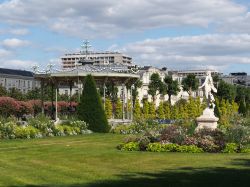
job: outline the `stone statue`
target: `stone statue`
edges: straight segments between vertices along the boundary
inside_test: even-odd
[[[213,80],[211,74],[210,70],[209,72],[208,70],[206,74],[207,75],[205,80],[203,84],[201,84],[203,85],[199,87],[200,89],[204,87],[205,93],[205,95],[207,99],[208,107],[210,107],[214,109],[215,105],[214,103],[215,101],[214,97],[212,93],[212,91],[216,93],[217,93],[217,89],[214,87]]]
[[[217,122],[219,119],[214,115],[215,101],[214,97],[212,93],[213,92],[217,93],[217,89],[214,87],[213,82],[213,81],[210,70],[209,72],[208,70],[206,74],[207,75],[205,80],[203,84],[199,88],[204,88],[205,95],[207,99],[207,107],[203,112],[203,113],[200,117],[196,118],[198,125],[196,129],[197,130],[199,130],[204,128],[208,128],[213,130],[217,128]]]

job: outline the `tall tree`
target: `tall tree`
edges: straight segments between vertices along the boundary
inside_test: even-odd
[[[166,76],[164,80],[164,81],[166,85],[166,92],[168,96],[168,100],[171,105],[171,96],[173,95],[177,95],[180,90],[179,85],[177,80],[173,80],[172,76]]]
[[[100,96],[97,91],[95,82],[92,76],[91,75],[87,75],[85,79],[85,83],[81,98],[77,110],[78,116],[80,120],[84,120],[85,122],[89,124],[89,129],[95,132],[107,132],[109,131],[109,127],[106,115],[103,108]]]
[[[188,92],[191,97],[192,91],[193,91],[197,90],[199,85],[199,81],[198,80],[194,74],[188,74],[187,77],[186,77],[182,80],[183,90]]]
[[[148,93],[149,94],[151,95],[154,103],[155,103],[156,99],[156,96],[159,94],[163,94],[165,91],[165,87],[162,81],[161,80],[160,75],[157,73],[153,73],[150,78],[150,82],[148,88],[149,88]]]
[[[225,100],[229,100],[231,102],[235,99],[236,95],[236,90],[235,86],[227,83],[223,81],[220,81],[218,87],[217,95],[220,100],[225,99]]]

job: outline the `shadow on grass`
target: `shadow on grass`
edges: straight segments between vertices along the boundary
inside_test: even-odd
[[[163,171],[159,173],[134,173],[126,175],[119,175],[120,180],[110,180],[100,181],[88,184],[81,184],[61,185],[58,186],[65,187],[109,187],[150,187],[183,186],[187,187],[192,186],[201,186],[199,187],[208,186],[210,187],[215,186],[235,186],[239,187],[250,186],[250,159],[237,159],[231,164],[236,168],[226,168],[222,167],[212,168],[194,168],[190,167],[186,168],[178,168],[174,170],[169,170]],[[34,187],[57,186],[52,184],[46,185],[27,185],[22,187]]]

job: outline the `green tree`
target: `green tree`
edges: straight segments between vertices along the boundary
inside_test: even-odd
[[[6,88],[1,85],[0,86],[0,96],[7,96],[7,92]]]
[[[164,102],[164,111],[165,119],[170,119],[171,117],[171,104],[170,106],[169,102]]]
[[[149,102],[146,100],[144,100],[143,105],[143,114],[145,119],[148,119],[149,117]]]
[[[115,118],[120,119],[121,119],[123,115],[122,112],[123,112],[122,109],[122,103],[119,97],[116,102],[115,109]]]
[[[150,119],[155,119],[156,117],[156,110],[154,102],[150,102],[149,105],[149,115]]]
[[[240,103],[239,107],[238,112],[244,116],[244,118],[247,114],[247,110],[246,105],[244,101],[240,101]]]
[[[141,114],[142,116],[140,104],[139,102],[139,99],[136,99],[134,109],[134,119],[137,120],[141,119],[142,118]]]
[[[163,102],[160,102],[160,103],[157,110],[157,114],[158,118],[163,119],[165,118],[164,107],[164,106]]]
[[[26,94],[26,98],[29,100],[34,100],[41,99],[41,89],[39,88],[34,88],[36,89],[29,90]]]
[[[183,90],[188,92],[191,97],[192,91],[193,91],[197,90],[199,85],[199,81],[198,80],[194,74],[188,74],[187,77],[186,77],[182,80]]]
[[[95,132],[108,132],[110,128],[109,127],[106,115],[103,108],[100,96],[97,91],[95,82],[92,76],[91,75],[87,75],[85,79],[84,89],[83,90],[81,99],[77,109],[78,117],[79,119],[84,121],[89,124],[89,129]]]
[[[150,82],[148,88],[149,88],[148,93],[149,94],[151,95],[154,103],[155,103],[156,97],[159,94],[164,94],[165,90],[165,87],[162,81],[161,80],[160,75],[157,73],[153,73],[150,78]]]
[[[112,103],[110,99],[108,97],[105,101],[105,113],[108,119],[111,119],[112,117],[112,111],[113,111],[112,107]]]
[[[218,87],[217,95],[220,100],[225,99],[225,100],[229,100],[231,102],[235,99],[236,95],[236,90],[235,86],[234,86],[223,81],[220,81]]]
[[[177,95],[180,90],[179,85],[177,80],[173,80],[172,76],[166,76],[164,80],[164,81],[166,85],[166,92],[168,96],[168,100],[171,106],[171,96],[173,95]]]
[[[11,88],[10,90],[9,88],[8,95],[8,96],[18,100],[24,100],[25,99],[25,95],[19,90],[15,88]]]

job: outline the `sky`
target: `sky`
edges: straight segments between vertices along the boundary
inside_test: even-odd
[[[50,62],[60,68],[60,58],[64,53],[79,52],[84,39],[90,40],[93,51],[117,51],[132,57],[135,64],[142,66],[147,65],[159,67],[166,67],[171,70],[208,69],[217,70],[226,74],[233,72],[246,72],[250,75],[250,0],[118,0],[52,0],[48,1],[34,0],[0,0],[0,67],[28,70],[32,70],[32,65],[38,65],[42,71]]]

